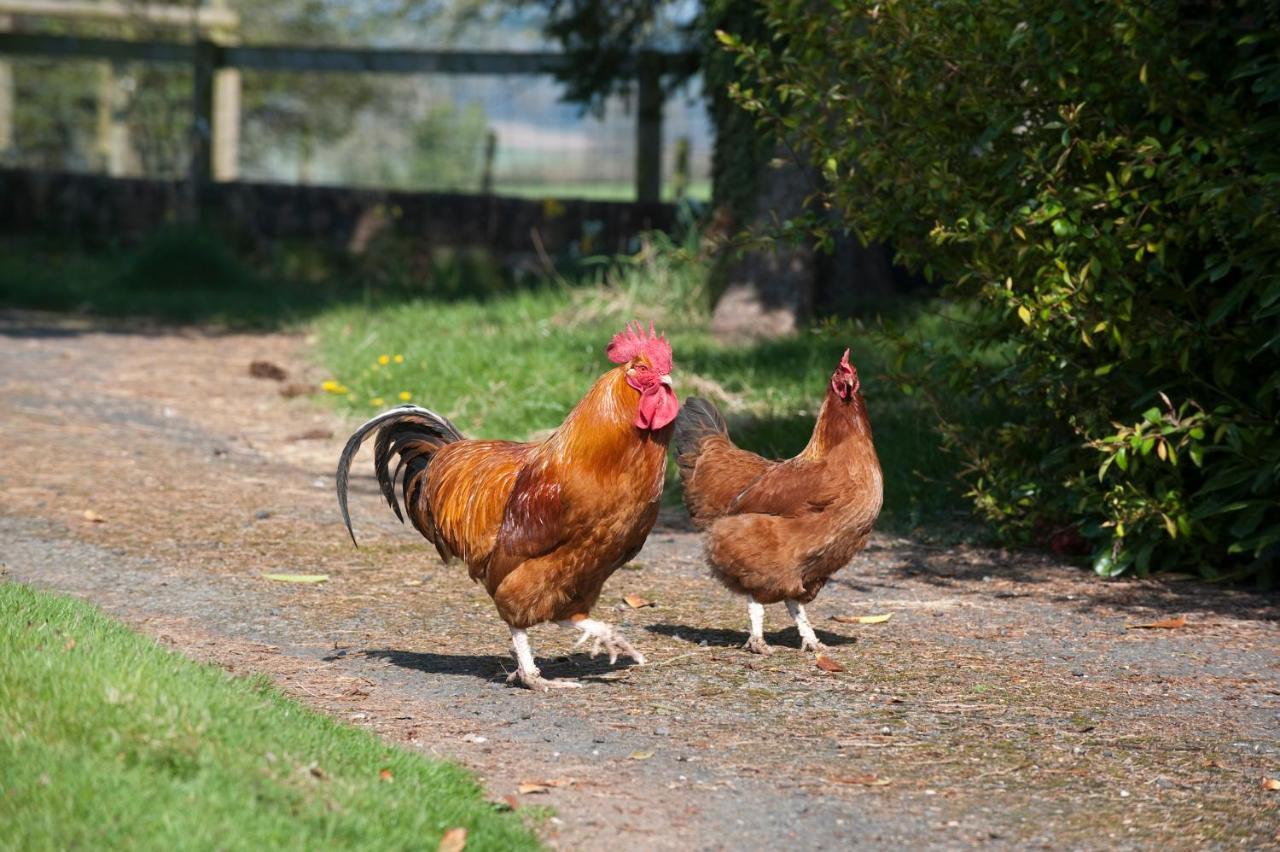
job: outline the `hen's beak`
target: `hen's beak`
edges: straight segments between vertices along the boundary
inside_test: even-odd
[[[661,377],[660,382],[671,388],[672,382],[670,375],[665,375]]]

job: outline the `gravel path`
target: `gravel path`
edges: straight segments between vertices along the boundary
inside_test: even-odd
[[[1261,847],[1280,843],[1280,793],[1263,790],[1262,779],[1280,777],[1280,600],[1191,582],[1098,582],[1077,569],[1035,555],[969,548],[941,548],[881,535],[809,608],[816,627],[846,671],[827,674],[802,653],[782,607],[769,607],[766,635],[778,652],[764,660],[745,653],[745,608],[705,576],[698,539],[679,512],[665,514],[633,568],[613,577],[595,615],[620,624],[651,661],[641,669],[568,655],[573,636],[551,626],[533,631],[534,649],[548,675],[583,677],[590,688],[540,695],[506,687],[507,634],[486,596],[381,506],[367,456],[358,460],[352,508],[362,547],[352,549],[334,506],[330,476],[350,424],[306,398],[283,398],[280,383],[249,377],[249,362],[265,358],[290,370],[290,381],[316,381],[303,338],[280,335],[220,335],[0,314],[0,558],[4,577],[87,597],[165,643],[238,672],[267,672],[289,694],[398,743],[472,766],[495,799],[525,809],[552,847],[652,849],[830,848],[850,845],[1123,848]],[[329,574],[325,584],[301,587],[265,580],[273,572]],[[1128,625],[1182,614],[1188,626],[1175,630],[1126,630]],[[887,623],[850,626],[831,616],[892,612]],[[621,598],[634,592],[657,605],[633,610]]]

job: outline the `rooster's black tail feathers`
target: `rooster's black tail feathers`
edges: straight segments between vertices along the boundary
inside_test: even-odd
[[[336,476],[337,496],[343,519],[354,544],[355,538],[350,519],[347,496],[350,466],[362,443],[376,431],[374,464],[381,492],[398,518],[403,522],[404,518],[396,493],[395,485],[402,472],[401,497],[407,512],[413,497],[410,484],[420,484],[419,474],[426,470],[434,453],[441,447],[464,438],[449,420],[427,409],[412,405],[404,405],[375,416],[356,430],[349,439],[340,456]],[[400,457],[395,470],[388,469],[392,453]],[[418,519],[410,511],[415,527],[419,526]]]

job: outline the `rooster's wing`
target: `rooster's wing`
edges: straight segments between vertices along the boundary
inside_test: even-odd
[[[505,507],[502,521],[488,565],[485,581],[491,592],[501,584],[502,580],[524,561],[549,554],[563,544],[567,537],[564,521],[564,503],[561,485],[550,463],[540,460],[528,463],[520,470]]]

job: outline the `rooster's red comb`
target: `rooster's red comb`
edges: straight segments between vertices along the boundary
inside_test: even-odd
[[[607,356],[612,363],[623,364],[642,354],[646,356],[652,367],[660,375],[668,375],[673,367],[671,347],[665,336],[655,334],[652,322],[647,333],[639,322],[634,322],[613,337],[607,349]]]
[[[838,366],[838,370],[843,373],[856,375],[856,371],[849,361],[849,356],[850,350],[847,348],[844,353]]]

